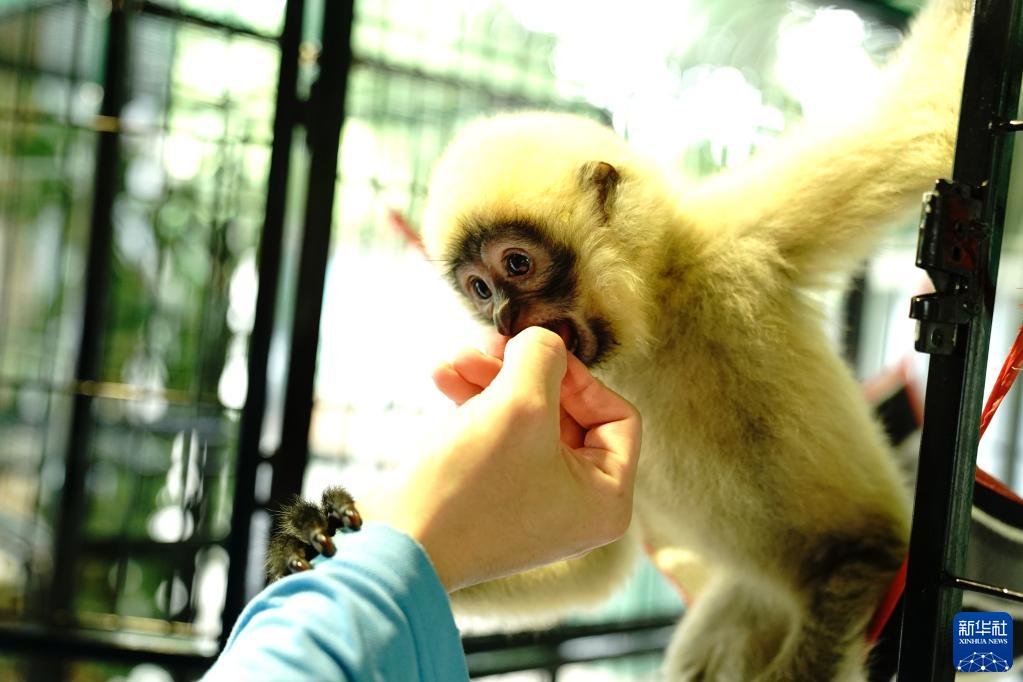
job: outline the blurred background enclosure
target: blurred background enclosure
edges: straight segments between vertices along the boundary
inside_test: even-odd
[[[259,589],[271,510],[297,492],[315,496],[331,481],[344,481],[357,495],[415,458],[430,423],[450,409],[431,387],[429,369],[459,346],[478,340],[480,332],[418,250],[415,234],[431,165],[460,124],[486,113],[519,109],[570,110],[605,122],[689,179],[740,163],[804,118],[854,116],[918,2],[818,3],[808,0],[645,0],[629,3],[514,0],[0,0],[0,642],[0,680],[185,680],[199,677],[246,598]],[[464,622],[470,667],[479,676],[502,673],[518,680],[650,680],[682,602],[648,564],[610,604],[537,635],[491,636],[492,623]],[[905,305],[926,279],[913,265],[915,215],[910,215],[857,283],[856,296],[827,298],[835,337],[865,380],[911,356],[913,329]],[[987,438],[982,464],[1020,488],[1018,390]],[[996,317],[991,363],[997,368],[1017,322]],[[1017,231],[1007,233],[1002,273],[1020,273]],[[1018,278],[1001,286],[1000,310],[1012,311],[1021,297]]]

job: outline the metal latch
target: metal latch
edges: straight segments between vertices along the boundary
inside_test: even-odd
[[[981,221],[984,189],[939,179],[934,190],[925,195],[919,227],[916,266],[927,270],[936,292],[912,297],[909,317],[918,320],[915,346],[917,351],[944,355],[951,354],[956,347],[960,327],[982,311],[982,288],[980,278],[984,272],[990,229]]]

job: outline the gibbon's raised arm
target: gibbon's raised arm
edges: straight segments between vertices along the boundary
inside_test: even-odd
[[[790,267],[796,284],[824,284],[836,273],[842,274],[856,267],[870,252],[890,223],[894,209],[916,205],[937,178],[950,176],[970,21],[970,3],[966,0],[945,0],[931,5],[916,18],[910,36],[885,70],[878,98],[844,120],[803,127],[745,165],[702,182],[683,195],[680,208],[690,222],[711,231],[760,236],[770,243]]]

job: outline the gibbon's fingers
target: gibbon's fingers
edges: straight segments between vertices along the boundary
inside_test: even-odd
[[[608,465],[614,463],[616,467],[601,466],[602,470],[611,474],[630,469],[639,453],[641,426],[640,415],[630,403],[595,379],[577,358],[569,355],[567,372],[562,383],[561,404],[567,415],[577,423],[585,433],[583,444],[586,450],[595,451],[586,454],[589,459],[604,457]]]
[[[467,381],[449,364],[439,366],[433,370],[432,378],[436,387],[448,398],[457,405],[461,405],[471,398],[476,396],[482,391],[480,387]]]

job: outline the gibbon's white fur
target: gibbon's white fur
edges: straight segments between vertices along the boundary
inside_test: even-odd
[[[554,304],[533,298],[519,318],[542,324],[556,314],[602,320],[611,343],[599,357],[583,322],[575,335],[598,375],[637,406],[644,418],[644,442],[635,498],[635,523],[626,538],[581,558],[455,593],[455,607],[473,612],[527,614],[561,610],[605,597],[628,573],[639,540],[653,547],[683,547],[702,556],[710,576],[679,627],[666,664],[671,679],[730,680],[861,680],[867,623],[906,551],[909,506],[882,436],[853,378],[822,332],[818,310],[805,296],[806,289],[830,284],[863,262],[889,222],[950,171],[971,8],[966,0],[945,0],[925,9],[884,77],[887,81],[874,105],[838,129],[803,129],[748,165],[688,188],[636,152],[608,128],[574,116],[542,113],[504,115],[472,124],[454,140],[435,169],[423,224],[429,256],[447,262],[456,287],[471,298],[458,269],[508,238],[509,225],[526,227],[533,259],[570,254],[571,301]]]

